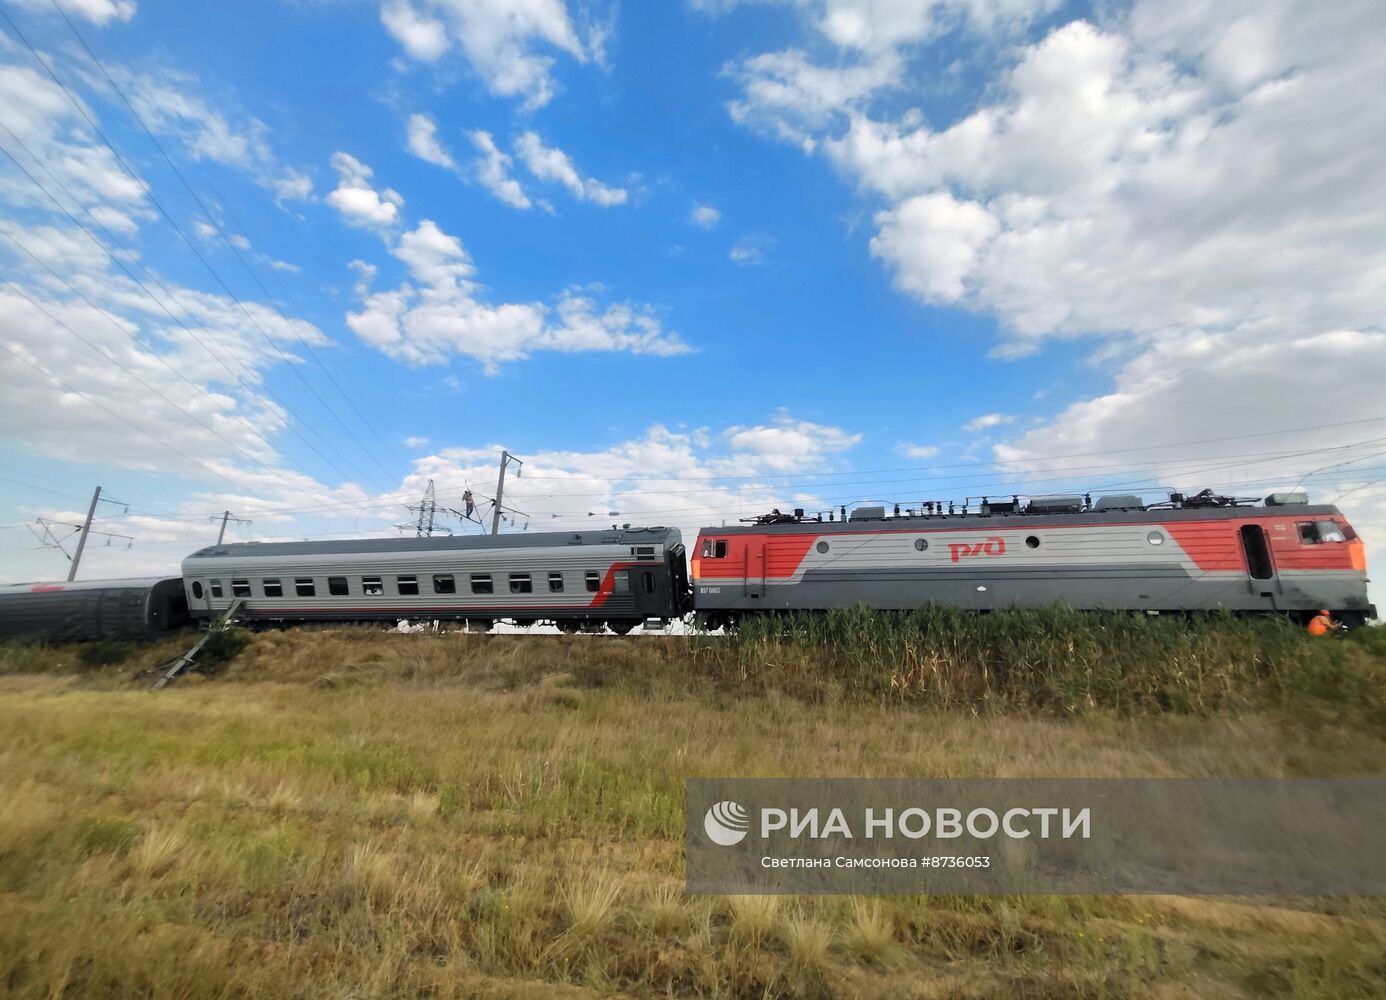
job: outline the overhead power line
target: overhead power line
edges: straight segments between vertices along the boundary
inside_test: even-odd
[[[166,440],[147,431],[84,392],[74,387],[38,364],[1,342],[0,350],[4,350],[24,364],[36,370],[66,390],[84,399],[135,431],[176,454],[190,463],[201,466],[217,478],[239,491],[242,487],[205,462],[189,455]]]
[[[68,100],[96,135],[111,152],[120,166],[141,189],[203,267],[265,341],[354,442],[380,469],[388,479],[391,475],[360,440],[265,330],[221,276],[172,217],[144,180],[128,163],[67,86],[43,58],[5,10],[0,6],[0,15],[43,70],[64,93]]]
[[[347,394],[318,357],[311,345],[298,331],[294,322],[289,320],[275,299],[243,256],[240,250],[224,231],[216,217],[208,208],[128,98],[124,91],[111,75],[101,59],[90,47],[67,14],[54,0],[49,0],[55,11],[60,15],[79,44],[96,65],[104,77],[187,191],[203,212],[246,272],[251,278],[318,367],[342,396],[361,421],[387,450],[394,450],[385,441],[373,424],[357,406],[353,398]],[[396,450],[395,454],[407,470],[408,464]],[[377,464],[389,477],[389,473],[377,460]]]
[[[233,356],[231,351],[213,351],[185,320],[176,315],[135,276],[123,260],[114,254],[79,220],[5,147],[0,146],[0,151],[75,225],[157,306],[176,323],[241,386],[261,401],[270,413],[274,410],[255,385],[232,369],[222,355]],[[88,209],[9,128],[0,123],[0,127],[91,220],[111,241],[133,260],[139,259],[96,218]],[[365,479],[358,473],[345,472],[304,436],[292,422],[285,419],[285,426],[344,480]],[[141,268],[169,299],[191,318],[192,312],[179,301],[148,266],[140,263]],[[314,429],[312,423],[299,417],[301,422],[340,457],[346,461],[341,452]],[[286,412],[297,416],[292,407],[265,385],[265,389]],[[211,330],[205,330],[207,337],[216,340]]]

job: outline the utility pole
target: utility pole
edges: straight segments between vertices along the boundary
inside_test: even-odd
[[[220,518],[221,523],[216,545],[221,545],[223,541],[226,528],[228,521],[234,521],[239,524],[250,525],[254,522],[247,519],[242,519],[233,515],[228,510],[223,512]],[[215,522],[217,519],[217,515],[212,515],[209,520]]]
[[[503,450],[501,458],[497,489],[494,504],[495,502],[491,535],[498,535],[502,511],[502,501],[506,472],[507,463],[513,462],[518,466],[522,466],[523,462],[513,456],[507,451]],[[517,468],[516,477],[520,477],[520,468]]]
[[[95,490],[78,541],[74,556],[71,563],[67,577],[67,581],[72,582],[75,578],[90,530],[96,507],[100,499],[102,488],[98,485]]]

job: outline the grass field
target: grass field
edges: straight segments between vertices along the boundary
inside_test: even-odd
[[[941,614],[894,620],[854,616],[747,631],[740,639],[518,637],[299,631],[256,634],[213,677],[192,676],[157,694],[136,674],[191,641],[180,636],[155,647],[0,647],[0,994],[21,997],[596,997],[1379,997],[1386,994],[1386,900],[1115,897],[703,898],[682,893],[682,781],[689,776],[1336,776],[1386,773],[1386,655],[1380,632],[1316,644],[1275,623],[1071,619],[1057,613],[956,619]]]

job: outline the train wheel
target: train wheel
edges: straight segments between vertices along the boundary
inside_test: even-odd
[[[583,623],[573,620],[560,620],[555,623],[557,628],[564,634],[577,634],[581,629]]]
[[[606,623],[613,633],[620,635],[627,635],[639,623],[632,621],[623,621],[613,620]]]

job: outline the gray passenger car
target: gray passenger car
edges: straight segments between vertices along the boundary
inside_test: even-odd
[[[245,599],[241,620],[280,622],[445,619],[465,621],[484,628],[503,618],[520,623],[551,621],[566,629],[606,625],[621,633],[648,619],[668,620],[686,613],[689,599],[684,550],[677,528],[652,527],[502,535],[227,544],[205,548],[184,559],[183,572],[190,613],[204,621],[222,614],[236,597]]]

